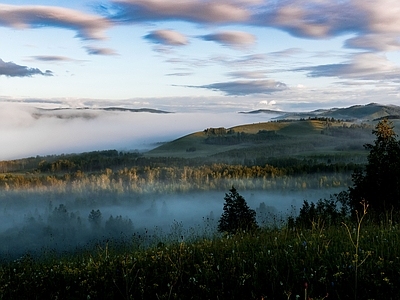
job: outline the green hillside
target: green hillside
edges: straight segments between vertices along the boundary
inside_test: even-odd
[[[273,157],[296,156],[319,156],[323,155],[340,156],[347,160],[351,157],[365,156],[363,144],[371,142],[373,138],[372,133],[373,124],[344,122],[331,119],[307,119],[309,120],[281,121],[276,121],[243,125],[227,128],[208,128],[203,131],[190,134],[160,146],[146,153],[145,157],[212,158],[233,163],[241,163],[245,160],[259,160]]]

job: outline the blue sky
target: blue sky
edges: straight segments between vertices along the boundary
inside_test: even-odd
[[[399,104],[400,46],[400,2],[396,0],[275,0],[177,0],[173,1],[157,0],[61,1],[32,1],[14,0],[0,2],[0,37],[2,44],[0,55],[0,101],[41,102],[64,106],[104,106],[149,107],[174,111],[209,110],[234,111],[270,108],[285,110],[307,110],[323,107],[346,106],[373,102]]]

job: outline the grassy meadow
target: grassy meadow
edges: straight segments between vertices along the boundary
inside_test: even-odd
[[[399,226],[391,224],[370,224],[366,217],[358,232],[356,223],[347,222],[350,234],[344,225],[324,227],[323,220],[315,220],[310,229],[285,227],[279,228],[264,228],[252,233],[241,233],[234,235],[216,235],[212,238],[190,237],[183,236],[179,241],[162,240],[144,248],[141,244],[146,237],[133,237],[130,244],[120,245],[105,241],[86,251],[63,255],[47,253],[40,259],[34,259],[28,255],[11,262],[3,263],[0,268],[0,299],[7,299],[400,299],[400,281],[399,277],[400,263],[400,245]]]

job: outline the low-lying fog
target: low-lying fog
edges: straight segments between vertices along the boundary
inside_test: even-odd
[[[46,251],[69,251],[86,246],[95,241],[103,241],[109,239],[120,239],[131,240],[131,235],[153,237],[150,242],[157,242],[167,239],[171,240],[188,239],[195,236],[210,235],[214,234],[223,208],[225,192],[213,192],[174,194],[158,194],[124,195],[118,194],[96,195],[79,195],[28,193],[10,193],[1,195],[2,209],[0,213],[1,222],[0,229],[0,257],[6,258],[14,258],[27,252],[36,253],[42,253]],[[281,221],[286,220],[287,216],[297,214],[304,200],[313,201],[323,198],[329,198],[330,194],[339,193],[339,189],[323,189],[321,190],[289,191],[285,192],[254,190],[238,191],[246,200],[249,206],[257,212],[257,220],[260,225],[282,225]]]
[[[130,239],[133,234],[160,236],[176,239],[189,238],[191,232],[197,234],[214,234],[222,210],[226,191],[197,193],[173,194],[143,194],[139,195],[117,194],[68,194],[0,191],[0,219],[0,257],[11,258],[30,252],[35,253],[49,250],[64,251],[87,246],[92,241],[114,238]],[[236,125],[266,121],[275,116],[268,114],[208,113],[177,113],[165,114],[142,112],[120,112],[85,109],[81,110],[68,110],[44,111],[25,104],[0,103],[0,128],[2,144],[0,151],[0,161],[31,156],[81,152],[107,149],[128,150],[141,150],[153,148],[156,143],[169,141],[184,135],[211,127],[231,127]],[[238,191],[247,201],[250,207],[256,210],[258,222],[262,224],[272,224],[280,219],[298,211],[304,200],[317,201],[339,191],[330,189],[282,192],[270,191]]]
[[[115,149],[120,150],[147,150],[155,147],[157,143],[170,141],[190,133],[200,131],[210,127],[224,127],[228,128],[232,126],[269,120],[276,115],[266,114],[241,114],[233,112],[221,113],[206,112],[176,113],[160,113],[117,111],[108,111],[92,109],[52,110],[41,110],[23,103],[0,103],[0,128],[2,143],[0,150],[0,160],[7,160],[42,155],[47,155],[67,153],[78,153],[91,151]]]

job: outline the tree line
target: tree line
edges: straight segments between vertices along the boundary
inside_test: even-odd
[[[294,161],[290,164],[277,167],[272,165],[256,166],[230,165],[225,163],[197,166],[140,166],[113,170],[108,168],[99,172],[84,172],[80,170],[69,172],[43,173],[17,174],[0,174],[0,187],[3,191],[36,189],[44,191],[53,188],[57,188],[61,191],[70,191],[91,190],[95,191],[104,190],[119,192],[142,192],[149,188],[153,191],[168,191],[173,192],[180,191],[225,189],[233,183],[239,187],[249,188],[272,189],[286,188],[299,189],[309,188],[344,187],[349,184],[351,171],[357,166],[352,164],[319,164],[311,165],[306,162]]]

